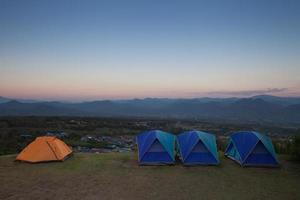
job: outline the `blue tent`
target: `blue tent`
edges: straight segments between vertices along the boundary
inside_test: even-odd
[[[225,151],[225,155],[239,163],[242,166],[268,166],[275,167],[279,165],[273,145],[271,139],[266,136],[256,132],[248,131],[241,131],[243,132],[238,132],[230,136],[229,143]]]
[[[184,165],[215,165],[219,164],[218,151],[217,153],[216,139],[214,135],[207,133],[199,131],[189,131],[181,134],[177,136],[177,145],[180,157]]]
[[[153,131],[148,131],[144,132],[137,136],[138,156],[139,163],[143,165],[147,165],[147,164],[151,165],[172,164],[176,163],[175,162],[175,138],[176,137],[171,134],[158,130],[151,130]]]

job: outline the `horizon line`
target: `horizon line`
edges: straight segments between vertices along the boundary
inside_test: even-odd
[[[281,96],[266,94],[258,94],[260,95],[242,96],[244,97],[239,96],[235,96],[217,97],[208,96],[198,97],[146,97],[138,98],[140,97],[124,98],[115,98],[117,99],[111,98],[104,98],[85,100],[59,99],[54,99],[26,98],[12,97],[4,96],[0,95],[0,98],[8,99],[8,103],[10,101],[25,101],[44,102],[65,102],[74,103],[87,102],[106,101],[122,101],[137,100],[156,99],[160,99],[179,100],[184,100],[203,99],[207,99],[205,98],[212,99],[230,99],[234,98],[241,99],[247,99],[255,97],[266,96],[282,98],[300,98],[300,96]]]

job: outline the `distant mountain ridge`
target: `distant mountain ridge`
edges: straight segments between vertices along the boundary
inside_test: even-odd
[[[37,100],[23,99],[16,99],[4,97],[0,96],[0,104],[2,103],[6,103],[10,101],[18,101],[22,103],[33,103],[42,102]]]
[[[0,96],[0,103],[5,103],[11,101],[13,99],[10,99]]]
[[[0,97],[0,116],[96,116],[119,117],[143,117],[180,118],[193,119],[197,118],[214,119],[226,119],[242,121],[273,122],[300,123],[300,98],[294,97],[279,97],[264,95],[247,98],[206,98],[184,99],[166,99],[153,98],[124,100],[104,100],[78,103],[58,102],[36,102],[32,101],[24,102],[13,100],[4,101],[9,98]]]
[[[300,104],[300,97],[282,97],[267,95],[259,95],[257,96],[252,97],[250,98],[260,99],[264,100],[268,102],[275,103],[283,105],[287,105]]]

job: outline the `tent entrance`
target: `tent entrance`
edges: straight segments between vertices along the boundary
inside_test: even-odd
[[[147,151],[144,155],[141,160],[141,163],[146,164],[170,164],[174,162],[170,155],[169,154],[165,149],[158,139],[155,139],[155,140],[151,145]]]
[[[268,150],[266,148],[261,141],[259,142],[258,143],[252,152],[252,154],[269,154]]]
[[[149,152],[165,152],[165,150],[161,144],[158,140],[157,138],[150,147],[148,151]]]
[[[260,140],[247,158],[246,157],[245,164],[247,166],[257,166],[255,165],[264,166],[275,166],[278,164],[276,160],[272,155],[267,149],[261,141]]]
[[[184,164],[187,165],[203,164],[204,165],[216,164],[217,162],[217,161],[213,155],[209,150],[200,139],[188,155],[184,160]]]
[[[198,141],[198,142],[193,148],[191,152],[192,153],[205,153],[210,152],[208,150],[201,140]]]

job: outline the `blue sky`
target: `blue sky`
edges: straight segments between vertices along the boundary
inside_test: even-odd
[[[1,0],[0,8],[0,95],[9,97],[72,100],[109,99],[154,97],[189,98],[207,96],[249,96],[257,94],[270,94],[284,96],[300,96],[300,1],[285,1],[267,0],[253,1],[161,1],[155,0],[141,1],[29,1]]]

